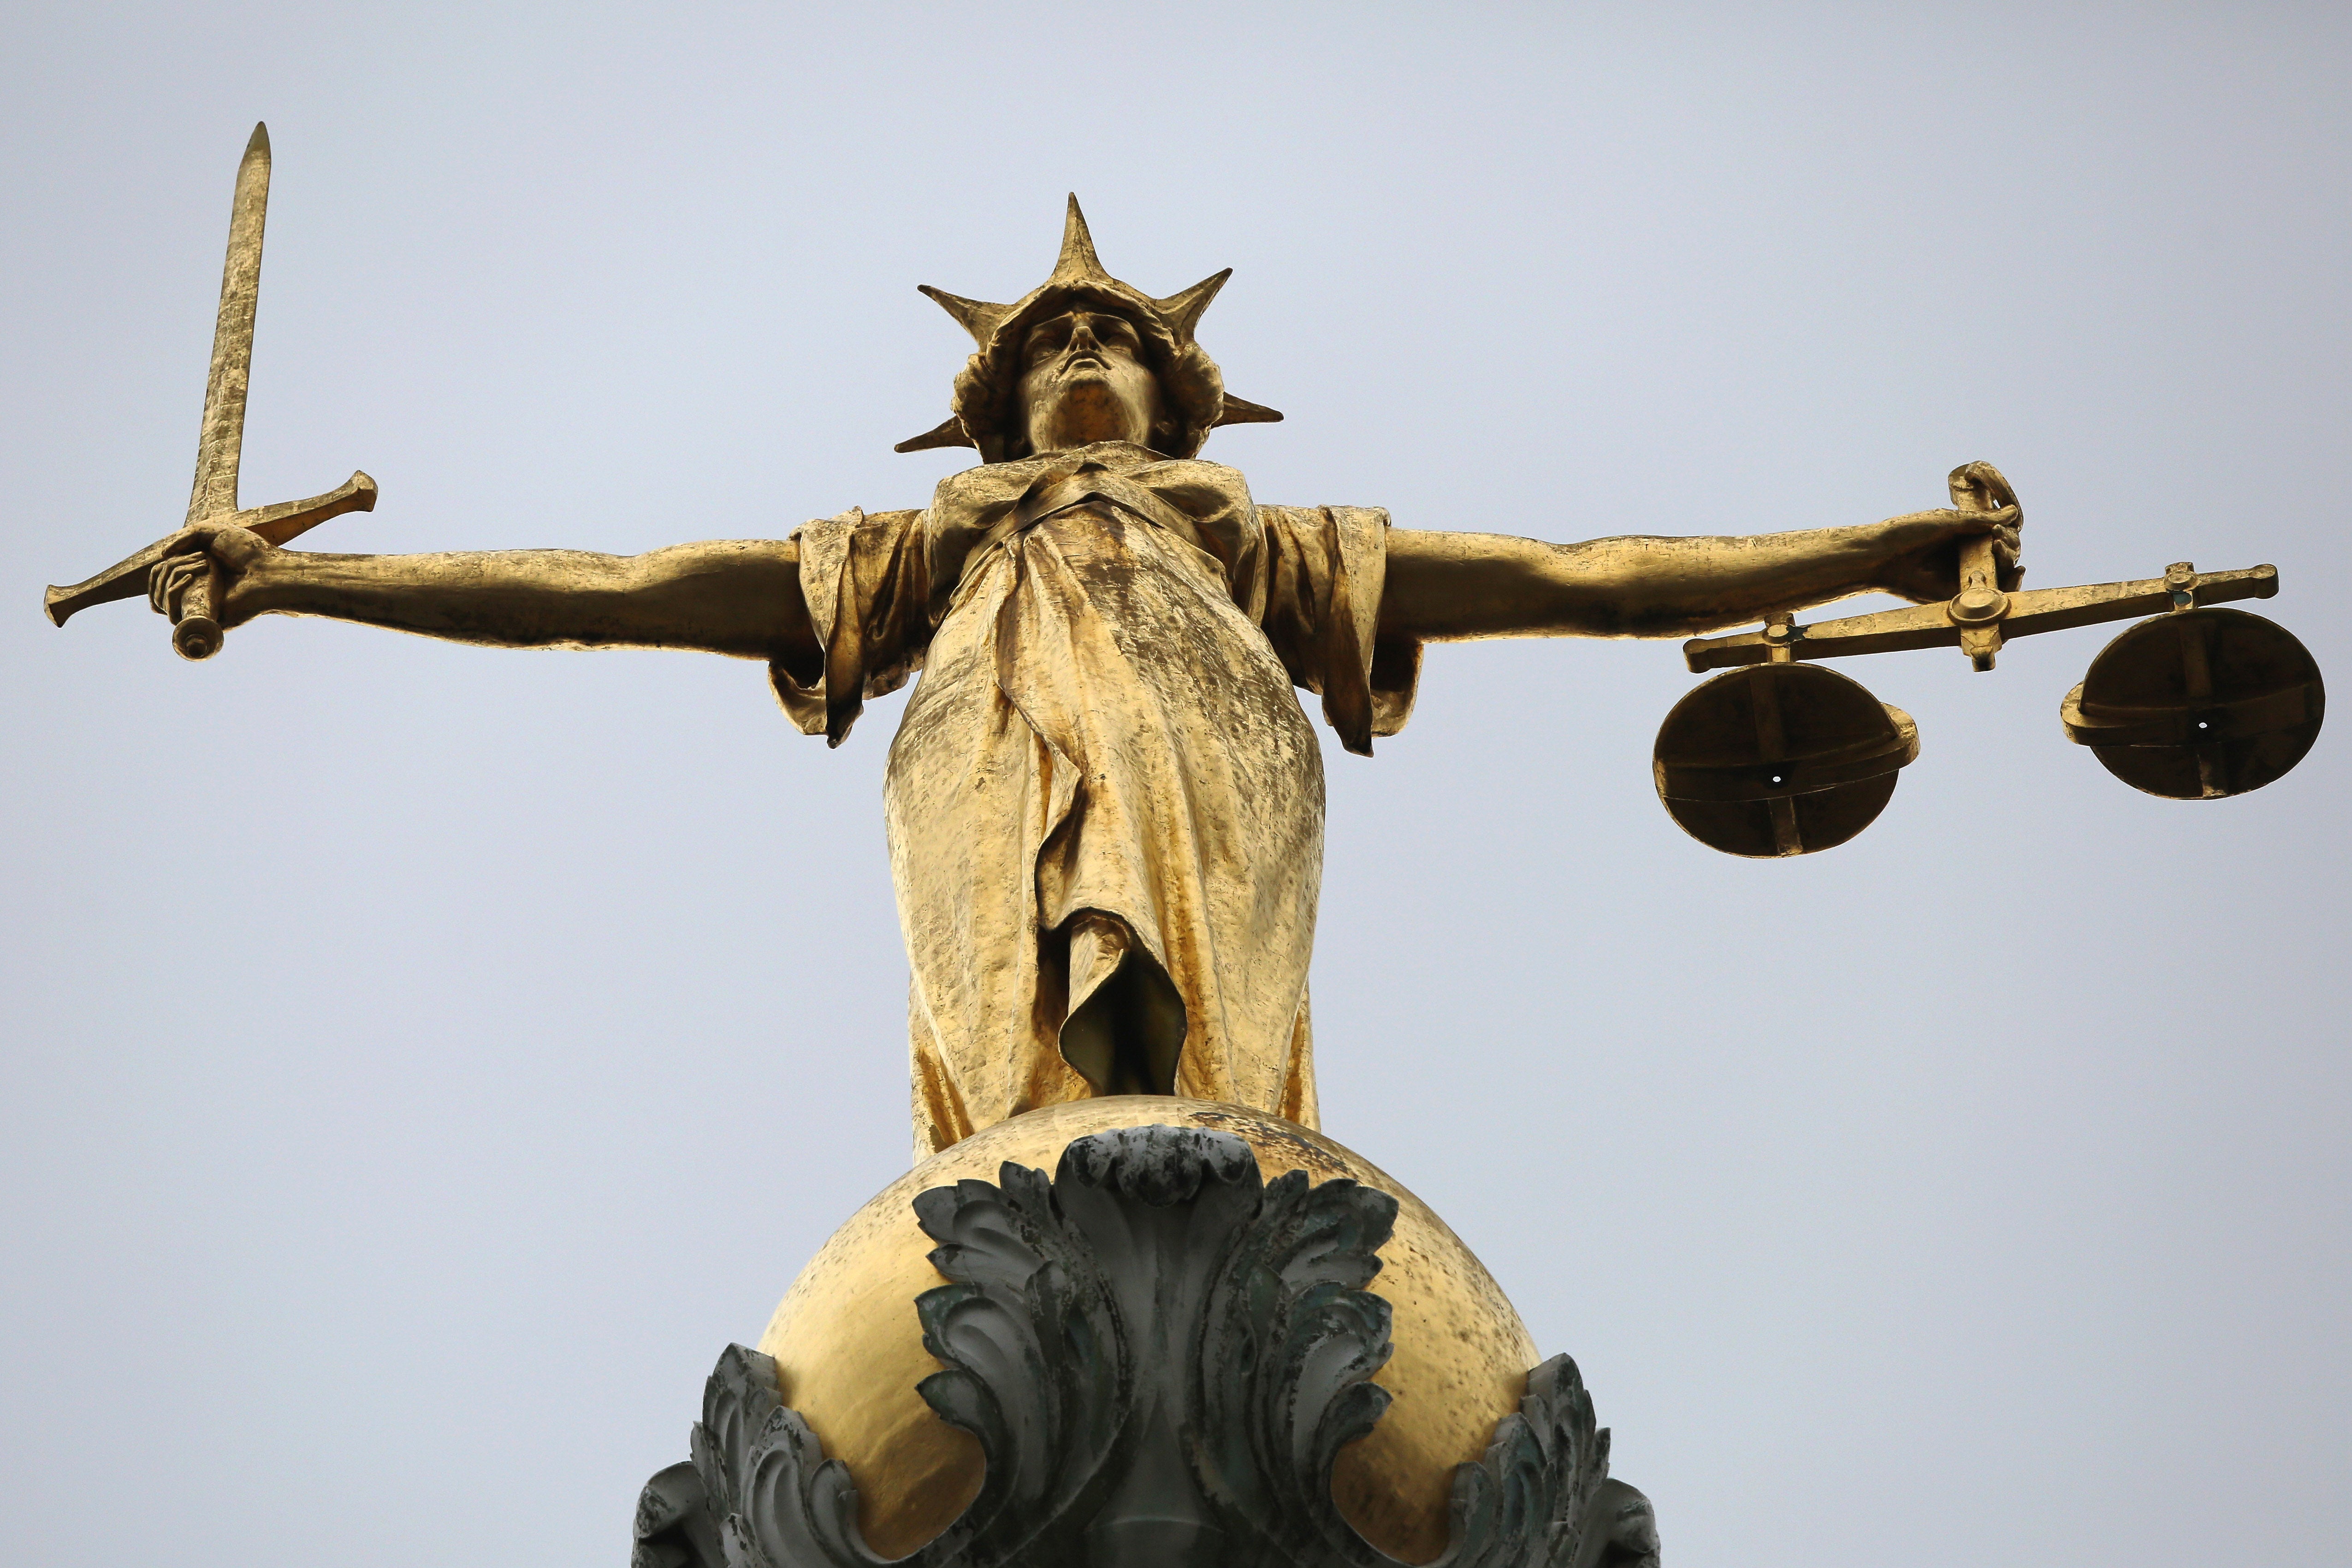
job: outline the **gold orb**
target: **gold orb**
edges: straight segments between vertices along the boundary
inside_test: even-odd
[[[1031,1113],[985,1129],[920,1164],[866,1204],[821,1249],[784,1296],[758,1347],[777,1363],[784,1402],[806,1417],[828,1457],[844,1460],[857,1486],[860,1524],[872,1548],[887,1559],[908,1554],[951,1523],[977,1493],[985,1466],[976,1439],[937,1418],[915,1389],[940,1365],[923,1348],[914,1298],[941,1283],[910,1205],[918,1192],[967,1178],[993,1181],[1005,1161],[1054,1172],[1065,1146],[1080,1137],[1115,1128],[1163,1124],[1226,1132],[1248,1143],[1267,1179],[1297,1168],[1316,1183],[1347,1176],[1395,1197],[1400,1207],[1392,1238],[1380,1250],[1382,1269],[1369,1287],[1391,1304],[1393,1356],[1374,1379],[1396,1397],[1371,1434],[1339,1454],[1333,1489],[1340,1511],[1369,1542],[1406,1563],[1428,1563],[1444,1548],[1453,1469],[1482,1456],[1498,1421],[1516,1410],[1538,1353],[1518,1316],[1476,1258],[1432,1211],[1372,1164],[1319,1134],[1276,1116],[1229,1104],[1158,1095],[1087,1099]]]

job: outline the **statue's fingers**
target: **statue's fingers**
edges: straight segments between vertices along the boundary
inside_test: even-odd
[[[2023,573],[2021,563],[2021,540],[2017,526],[2002,528],[1995,537],[1995,557],[1998,585],[2005,591],[2013,591],[2021,584]]]
[[[2016,494],[1998,468],[1989,463],[1978,461],[1966,464],[1952,471],[1948,477],[1948,486],[1956,505],[1963,504],[1963,497],[1970,498],[1983,510],[2005,509],[2016,504]]]
[[[2004,526],[2013,526],[2018,519],[2015,508],[1979,509],[1969,508],[1948,508],[1920,516],[1965,537],[1976,537],[1995,533]]]
[[[209,563],[203,556],[176,558],[173,563],[165,592],[165,602],[162,608],[166,616],[175,622],[180,619],[186,595],[190,588],[209,567]]]
[[[181,558],[167,557],[152,567],[148,575],[148,597],[152,607],[157,613],[167,613],[175,578],[183,570]]]
[[[168,613],[173,601],[173,576],[187,571],[192,556],[197,562],[205,562],[204,551],[208,540],[208,532],[190,528],[173,537],[167,543],[164,554],[151,570],[149,575],[149,596],[151,606],[160,613]]]

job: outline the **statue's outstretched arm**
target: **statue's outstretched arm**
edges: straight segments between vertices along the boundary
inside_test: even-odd
[[[205,570],[216,567],[215,613],[226,627],[269,613],[331,617],[462,642],[511,647],[656,647],[686,649],[759,659],[813,655],[814,641],[798,577],[796,541],[717,541],[677,546],[631,557],[559,549],[350,556],[276,549],[241,528],[192,529],[191,550],[158,565],[150,590],[157,609],[173,613],[178,595]]]
[[[1886,591],[1923,603],[1958,592],[1958,545],[1962,538],[1993,534],[2004,577],[2013,578],[2018,551],[2017,508],[1994,511],[1939,510],[1912,514],[1865,526],[1735,537],[1622,537],[1565,546],[1499,535],[1390,529],[1381,633],[1428,641],[1558,635],[1679,637],[1744,623],[1865,591]]]

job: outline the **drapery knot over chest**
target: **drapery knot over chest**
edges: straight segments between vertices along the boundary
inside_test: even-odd
[[[1255,504],[1239,470],[1202,460],[1171,460],[1129,443],[1104,443],[1066,453],[972,468],[940,480],[929,508],[870,514],[856,509],[796,529],[802,587],[816,646],[772,664],[772,682],[782,704],[802,731],[841,743],[867,699],[896,690],[924,664],[931,640],[982,568],[1023,534],[1087,507],[1135,521],[1191,547],[1170,558],[1211,559],[1231,601],[1269,643],[1295,685],[1321,695],[1325,715],[1349,750],[1369,753],[1372,737],[1397,733],[1409,715],[1419,666],[1419,645],[1375,640],[1385,577],[1387,514],[1374,507],[1278,507]]]
[[[1014,463],[987,465],[948,477],[937,487],[925,528],[933,624],[944,616],[971,573],[998,548],[1019,534],[1076,507],[1102,504],[1167,532],[1218,559],[1234,602],[1255,621],[1262,614],[1265,587],[1264,531],[1242,475],[1229,467],[1203,462],[1167,460],[1129,444],[1108,443]]]

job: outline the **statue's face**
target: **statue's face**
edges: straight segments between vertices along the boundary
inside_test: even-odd
[[[1080,308],[1032,327],[1024,343],[1020,393],[1027,412],[1027,429],[1032,453],[1058,451],[1099,441],[1125,441],[1148,445],[1163,412],[1159,382],[1146,362],[1142,341],[1135,325],[1120,314]]]

